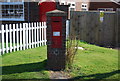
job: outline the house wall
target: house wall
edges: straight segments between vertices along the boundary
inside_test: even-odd
[[[63,3],[65,4],[63,5],[69,5],[67,4],[75,2],[75,11],[81,11],[83,9],[81,8],[82,6],[81,7],[82,3],[87,4],[87,8],[89,8],[89,0],[73,0],[75,1],[71,0],[60,0],[60,6],[62,2]]]
[[[82,11],[82,3],[85,4],[87,4],[87,9],[89,9],[89,2],[76,2],[76,11]]]
[[[39,21],[39,6],[37,2],[25,2],[24,10],[25,16],[25,21],[31,22],[35,21]]]
[[[75,11],[82,11],[81,5],[83,4],[81,3],[87,4],[88,11],[89,10],[97,10],[99,8],[113,8],[114,11],[116,11],[116,8],[120,8],[120,5],[115,3],[116,2],[110,2],[110,0],[109,0],[105,2],[94,2],[96,1],[91,2],[90,0],[73,0],[75,1],[71,0],[59,0],[61,5],[61,3],[64,3],[65,5],[69,5],[66,3],[71,2],[75,2],[76,7],[75,5]]]

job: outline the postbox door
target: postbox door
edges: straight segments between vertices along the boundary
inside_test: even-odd
[[[51,22],[52,20],[51,24],[52,26],[51,25],[52,29],[52,48],[62,48],[62,17],[51,17]]]

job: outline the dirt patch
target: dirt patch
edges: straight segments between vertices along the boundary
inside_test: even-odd
[[[59,80],[62,79],[66,79],[66,80],[71,78],[71,76],[67,73],[63,71],[50,71],[50,79],[52,79],[52,81],[58,81],[57,80],[58,78]],[[56,79],[56,80],[55,80],[55,79]]]

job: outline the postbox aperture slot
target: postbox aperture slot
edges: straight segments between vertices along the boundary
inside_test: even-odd
[[[59,21],[52,21],[55,22],[61,22]]]

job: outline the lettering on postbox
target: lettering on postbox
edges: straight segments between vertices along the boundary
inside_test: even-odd
[[[51,21],[52,33],[52,46],[51,44],[52,48],[62,48],[62,32],[61,34],[62,30],[62,17],[51,17]]]

